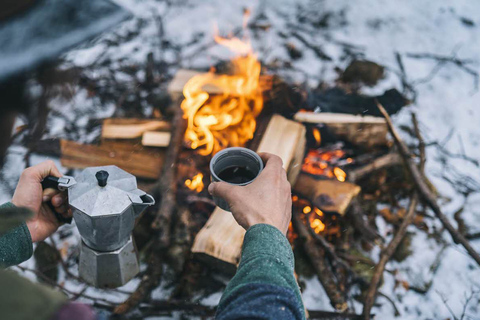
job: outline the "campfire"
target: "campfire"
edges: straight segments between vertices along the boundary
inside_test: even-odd
[[[222,288],[213,275],[219,271],[231,275],[239,262],[245,230],[237,224],[231,214],[215,206],[206,188],[210,182],[209,162],[212,156],[224,148],[237,146],[246,147],[259,152],[271,152],[281,157],[292,189],[293,216],[287,236],[294,250],[300,279],[314,276],[319,280],[336,312],[350,312],[348,301],[356,298],[367,306],[375,296],[385,265],[377,264],[368,256],[373,250],[394,244],[399,247],[405,235],[404,221],[411,218],[417,228],[426,228],[421,214],[414,210],[419,200],[415,195],[416,185],[402,166],[402,161],[412,161],[401,148],[397,138],[395,147],[386,135],[393,128],[383,106],[393,112],[406,104],[407,100],[379,103],[377,98],[365,97],[355,91],[355,85],[339,78],[336,88],[318,89],[318,96],[334,90],[341,98],[336,112],[318,112],[317,99],[312,103],[308,92],[303,92],[278,76],[271,74],[258,58],[248,38],[215,36],[215,42],[231,51],[235,56],[229,61],[224,61],[221,69],[212,65],[208,72],[193,70],[178,70],[167,88],[172,103],[155,109],[149,118],[109,118],[100,121],[101,133],[95,140],[99,143],[85,144],[65,139],[40,141],[37,148],[59,156],[64,167],[73,169],[113,164],[137,176],[143,188],[156,197],[158,205],[144,214],[138,222],[135,232],[136,243],[145,259],[147,267],[138,287],[129,299],[115,309],[115,313],[122,315],[148,300],[148,296],[164,277],[158,267],[167,262],[172,274],[168,284],[175,287],[170,298],[176,301],[191,299],[201,286],[210,285],[214,293]],[[379,216],[385,217],[401,240],[389,243],[378,233],[375,220]],[[342,106],[342,99],[354,99],[382,113],[349,112],[352,105]],[[379,203],[392,209],[376,210]],[[405,199],[412,199],[407,209]],[[365,296],[356,297],[359,291]]]

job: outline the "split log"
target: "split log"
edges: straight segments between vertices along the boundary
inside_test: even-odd
[[[157,149],[149,150],[140,145],[127,142],[116,142],[104,143],[101,145],[95,145],[83,144],[67,140],[60,140],[61,158],[61,165],[68,168],[84,168],[94,166],[115,165],[128,172],[138,177],[153,179],[158,179],[160,175],[162,166],[165,158],[165,152]]]
[[[325,212],[334,213],[341,215],[344,215],[351,202],[359,193],[361,189],[358,185],[347,182],[341,182],[337,180],[318,180],[307,174],[301,172],[293,189],[298,195],[311,201],[314,206]]]
[[[298,112],[294,117],[295,120],[305,123],[318,124],[323,124],[337,137],[357,146],[365,148],[369,148],[381,146],[386,146],[388,142],[387,136],[388,130],[385,120],[379,117],[355,115],[348,114],[330,113]]]
[[[220,263],[234,265],[239,263],[245,230],[237,224],[232,214],[217,207],[212,214],[206,224],[197,235],[192,248],[192,252],[201,257],[207,258],[209,263],[216,264]],[[279,115],[272,116],[259,145],[257,152],[267,152],[275,154],[282,158],[284,167],[287,172],[287,176],[290,183],[294,184],[300,171],[305,151],[305,128],[302,124],[286,119]]]
[[[146,119],[138,119],[110,118],[103,121],[101,138],[106,139],[133,139],[142,137],[143,134],[148,131],[162,130],[163,131],[169,131],[171,127],[170,123],[166,121]]]
[[[292,216],[293,225],[303,243],[303,247],[311,264],[314,269],[317,276],[330,300],[331,304],[335,309],[343,312],[347,310],[348,308],[347,302],[345,301],[344,294],[340,291],[338,286],[334,279],[337,279],[327,264],[326,259],[326,253],[323,247],[318,245],[316,241],[309,232],[306,225],[302,221],[298,212],[294,212]]]
[[[416,188],[423,199],[439,219],[444,227],[450,234],[455,243],[460,244],[465,248],[467,252],[477,263],[480,267],[480,255],[471,245],[467,239],[461,234],[458,231],[450,222],[441,210],[422,173],[411,156],[407,147],[401,139],[392,122],[388,114],[381,104],[377,100],[377,106],[387,122],[388,128],[401,155],[407,168],[410,173],[415,184]]]
[[[170,132],[148,131],[143,133],[142,140],[142,144],[143,146],[156,147],[166,147],[169,145],[171,138],[171,134]]]
[[[372,173],[381,169],[398,165],[402,164],[402,160],[399,154],[395,152],[391,152],[374,160],[370,163],[361,167],[351,170],[347,172],[347,180],[351,182],[356,182],[360,180],[366,176]]]
[[[415,211],[418,201],[418,197],[415,193],[409,205],[408,211],[403,221],[394,237],[383,252],[381,254],[379,262],[375,267],[374,273],[369,287],[367,291],[364,303],[363,314],[365,320],[370,320],[371,316],[370,312],[376,297],[378,289],[386,264],[390,259],[406,234],[407,228],[413,221],[415,215]]]
[[[195,76],[206,73],[192,70],[182,69],[177,72],[172,80],[169,85],[167,90],[170,95],[174,99],[178,98],[182,96],[183,90],[188,81]],[[272,79],[272,75],[260,75],[260,86],[262,90],[268,89],[271,85]],[[222,89],[216,86],[212,85],[205,85],[202,89],[206,92],[210,94],[220,94],[224,93]],[[217,74],[218,77],[222,76],[221,74]],[[234,92],[230,94],[235,94]]]

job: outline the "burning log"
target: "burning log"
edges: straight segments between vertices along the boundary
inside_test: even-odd
[[[165,121],[146,119],[135,119],[113,118],[103,120],[102,132],[101,137],[104,139],[133,139],[141,137],[145,132],[150,131],[162,130],[163,131],[169,131],[171,127],[170,123]]]
[[[360,186],[347,182],[341,182],[337,180],[318,180],[305,173],[299,174],[299,176],[293,190],[301,196],[311,201],[314,206],[325,212],[334,213],[341,215],[344,215],[352,200],[358,195],[361,190]]]
[[[368,149],[373,147],[386,146],[388,142],[387,135],[388,129],[385,120],[379,117],[332,113],[298,112],[294,117],[295,120],[305,123],[318,124],[323,124],[337,137],[354,145]]]
[[[180,69],[175,75],[168,87],[168,92],[173,99],[181,97],[185,86],[189,80],[198,75],[202,74],[202,72],[194,71],[195,70]],[[212,84],[206,84],[201,89],[205,92],[209,94],[224,94],[225,92],[223,88],[216,86]],[[261,75],[259,81],[260,79],[260,89],[268,89],[271,84],[272,80],[272,75]],[[228,92],[231,94],[233,92]],[[216,76],[219,77],[220,75]]]
[[[115,165],[128,172],[138,177],[152,179],[156,179],[160,176],[161,168],[165,159],[165,153],[160,150],[148,150],[135,143],[114,141],[101,143],[103,145],[95,145],[83,144],[72,141],[64,140],[60,140],[61,156],[61,165],[68,168],[84,168],[94,166]]]
[[[241,251],[245,230],[237,224],[231,213],[223,210],[217,207],[212,214],[204,227],[200,231],[196,237],[192,248],[192,252],[201,257],[208,257],[209,263],[216,263],[221,262],[229,264],[237,265],[240,259]],[[278,115],[274,115],[271,119],[261,139],[257,152],[267,152],[275,154],[282,158],[284,167],[287,172],[287,176],[290,183],[294,183],[299,173],[305,150],[305,127],[301,124],[284,118]]]

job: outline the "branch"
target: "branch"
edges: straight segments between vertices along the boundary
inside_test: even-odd
[[[366,294],[363,311],[364,319],[367,320],[371,319],[370,313],[377,294],[378,287],[385,269],[386,264],[389,260],[406,234],[407,228],[412,222],[415,214],[415,210],[418,202],[418,197],[416,193],[415,193],[411,201],[409,206],[408,211],[403,221],[394,237],[383,252],[381,254],[379,262],[376,266],[374,272],[371,282]]]
[[[343,294],[339,289],[337,284],[335,281],[335,276],[326,264],[325,257],[325,251],[322,247],[318,246],[315,240],[310,234],[307,228],[308,228],[303,222],[298,214],[293,214],[292,220],[295,228],[299,236],[303,241],[303,247],[316,273],[318,278],[322,284],[328,297],[329,297],[331,304],[336,310],[342,311],[347,311],[348,307]]]
[[[422,174],[416,164],[411,157],[409,152],[406,146],[401,139],[396,131],[388,114],[381,104],[377,100],[377,106],[385,118],[390,132],[398,148],[401,155],[421,197],[425,200],[428,205],[439,219],[444,227],[445,227],[452,237],[455,243],[462,244],[468,253],[477,263],[480,267],[480,256],[473,248],[463,235],[458,232],[449,221],[447,217],[442,212],[427,184]]]

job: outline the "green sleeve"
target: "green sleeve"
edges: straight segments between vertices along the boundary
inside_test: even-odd
[[[236,274],[232,279],[227,286],[219,304],[219,309],[228,300],[244,287],[253,283],[277,286],[290,290],[293,292],[302,313],[304,312],[303,304],[298,284],[294,275],[294,256],[290,244],[285,235],[281,233],[278,229],[270,225],[264,224],[257,224],[248,229],[245,235],[242,251],[241,261]]]
[[[24,222],[8,231],[0,236],[0,267],[7,267],[21,263],[29,259],[33,253],[33,248],[31,236],[26,224]],[[15,208],[14,204],[8,203],[0,206],[0,217],[2,214],[2,209]],[[2,223],[2,219],[0,219],[0,224]]]

